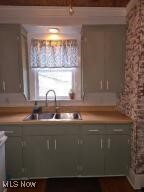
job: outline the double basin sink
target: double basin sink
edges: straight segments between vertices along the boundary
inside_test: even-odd
[[[46,120],[44,121],[49,120],[82,120],[80,113],[76,112],[72,113],[51,113],[44,112],[40,113],[34,113],[27,116],[24,120],[25,121],[40,120]]]

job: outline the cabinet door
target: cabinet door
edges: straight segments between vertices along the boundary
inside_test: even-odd
[[[81,147],[82,145],[82,154],[81,158],[83,171],[82,170],[82,175],[86,176],[90,176],[103,175],[104,173],[104,152],[103,148],[104,140],[102,136],[100,135],[88,135],[83,137],[83,141]]]
[[[118,29],[116,30],[112,28],[108,31],[105,32],[105,66],[104,70],[105,78],[105,89],[106,91],[115,92],[120,92],[122,89],[124,74],[123,75],[124,71],[123,68],[125,61],[125,32],[124,27],[118,27]]]
[[[126,135],[113,135],[109,136],[106,136],[105,156],[105,174],[108,175],[126,175],[128,171],[129,159],[129,137]]]
[[[100,28],[96,27],[98,28],[92,27],[85,27],[84,29],[82,41],[82,54],[83,72],[83,86],[84,92],[89,93],[93,93],[97,91],[102,91],[103,89],[104,70],[104,32],[98,29]]]
[[[8,140],[6,142],[6,172],[7,178],[19,178],[23,176],[23,172],[22,174],[23,168],[22,151],[22,142],[21,137],[8,137]]]
[[[54,164],[53,164],[55,171],[55,176],[76,176],[78,175],[77,168],[79,164],[79,151],[78,140],[78,136],[72,135],[67,135],[63,136],[57,136],[53,138],[54,151],[53,152],[54,160]]]
[[[52,150],[53,150],[52,146],[52,142],[50,137],[44,136],[28,136],[24,138],[25,145],[24,150],[24,164],[26,172],[26,177],[30,178],[33,177],[33,178],[38,177],[36,178],[42,177],[46,177],[53,176],[55,168],[55,166],[53,154]]]
[[[20,87],[19,86],[19,68],[18,47],[18,39],[17,32],[13,30],[6,30],[2,29],[4,30],[0,30],[0,41],[1,43],[0,48],[1,46],[0,51],[2,48],[2,53],[0,53],[0,64],[2,83],[1,81],[3,88],[3,92],[10,93],[15,93],[19,92]]]
[[[28,79],[28,52],[27,39],[26,34],[24,35],[25,34],[21,34],[20,38],[19,51],[19,56],[21,64],[20,67],[20,74],[23,74],[20,77],[21,90],[27,99],[29,95]]]

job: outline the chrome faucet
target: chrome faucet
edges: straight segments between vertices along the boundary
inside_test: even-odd
[[[57,109],[58,109],[57,105],[56,92],[53,90],[48,90],[46,93],[46,97],[45,106],[48,107],[48,94],[51,92],[53,92],[54,96],[55,107],[55,111],[57,114]]]

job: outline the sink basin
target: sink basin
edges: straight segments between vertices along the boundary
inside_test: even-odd
[[[31,114],[27,116],[24,120],[26,121],[37,120],[46,120],[53,119],[54,115],[54,113],[41,113],[37,114]]]
[[[80,114],[76,112],[74,113],[55,113],[53,118],[55,119],[68,120],[82,120]]]
[[[79,113],[75,112],[76,113],[46,113],[32,114],[28,115],[24,120],[25,121],[40,120],[82,120],[82,119]]]

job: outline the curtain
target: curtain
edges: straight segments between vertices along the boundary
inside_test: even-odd
[[[34,68],[70,68],[77,67],[78,65],[78,41],[76,40],[59,40],[55,41],[49,40],[44,40],[32,39],[31,42],[31,67]]]

